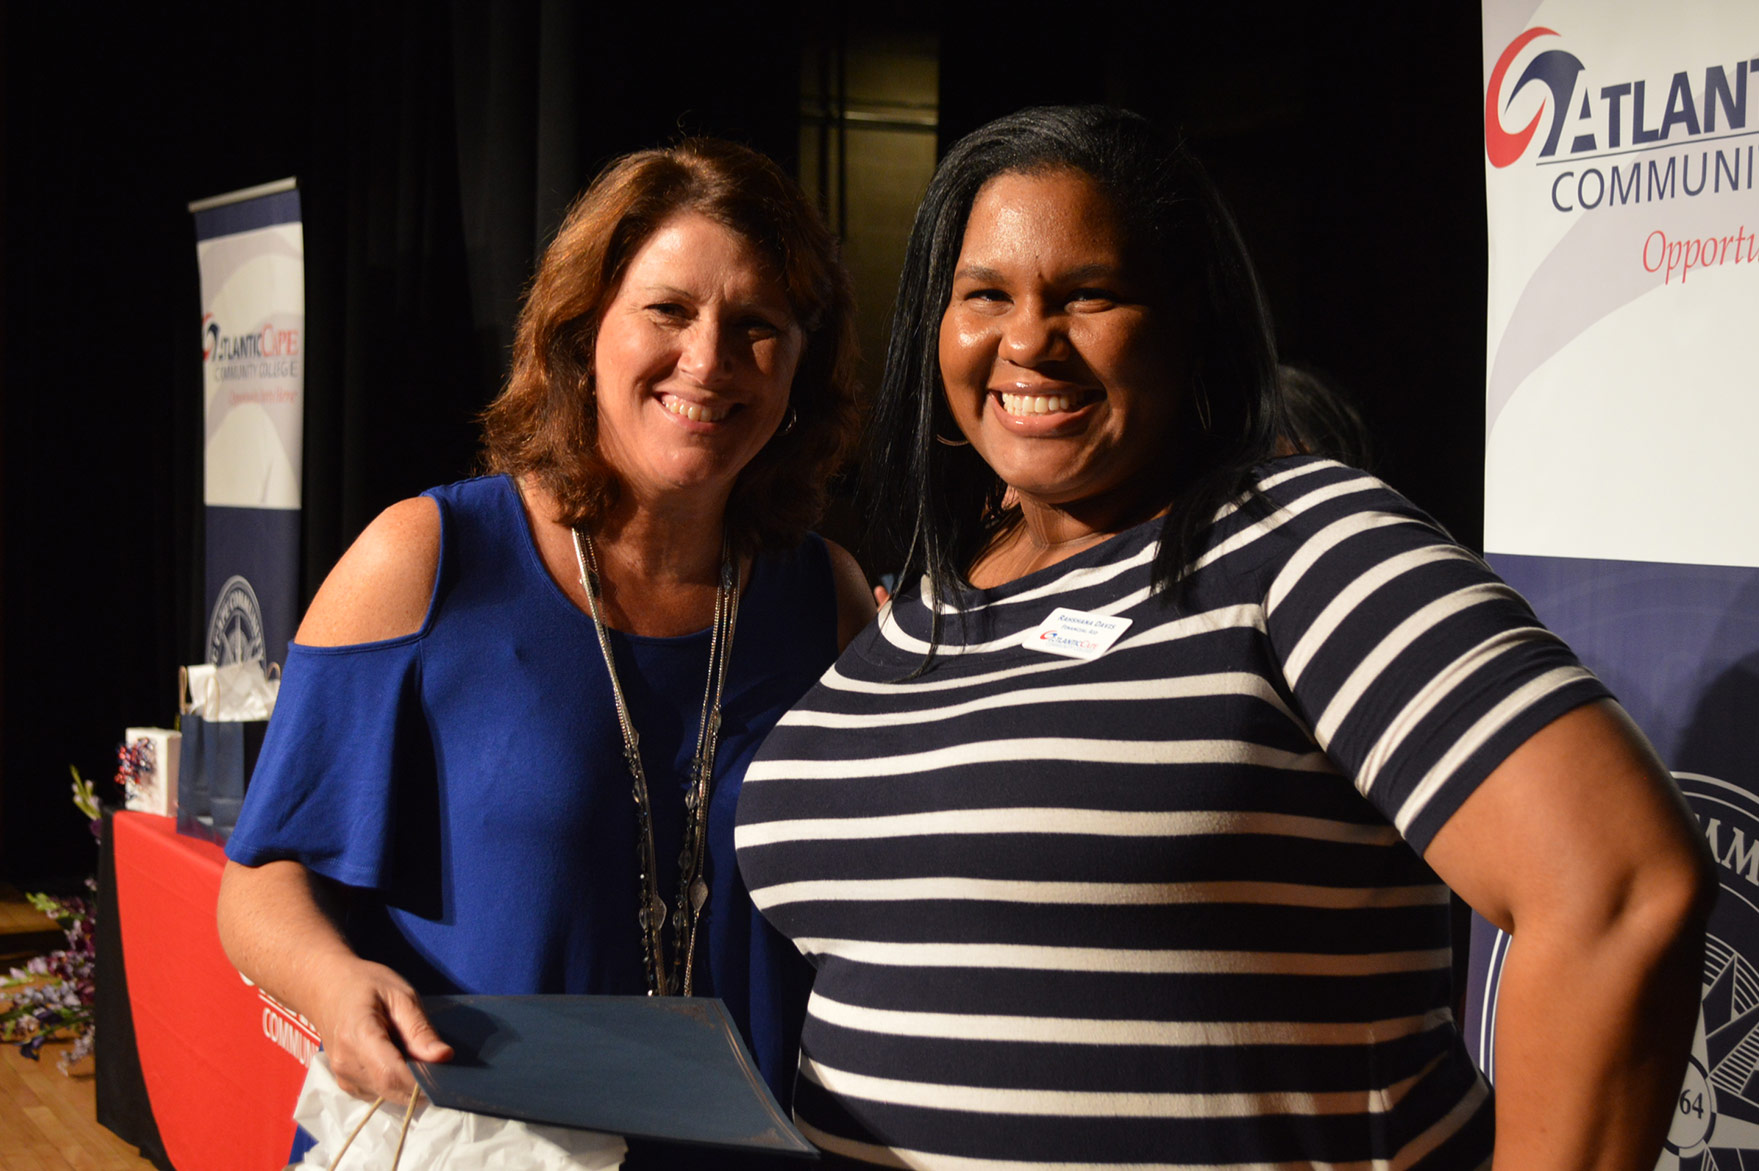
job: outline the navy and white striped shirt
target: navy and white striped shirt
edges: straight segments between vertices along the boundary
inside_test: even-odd
[[[958,1169],[1046,1166],[1473,1168],[1488,1161],[1493,1136],[1488,1094],[1452,1023],[1448,893],[1417,855],[1480,781],[1535,730],[1605,690],[1487,567],[1375,478],[1307,456],[1268,464],[1259,481],[1273,510],[1224,509],[1175,611],[1149,589],[1159,521],[947,608],[933,668],[908,680],[927,650],[929,606],[920,590],[901,595],[774,730],[745,778],[736,839],[741,867],[758,907],[817,965],[794,1107],[803,1131],[829,1153],[884,1165]],[[1057,606],[1131,620],[1116,644],[1092,661],[1053,655],[1021,645]]]

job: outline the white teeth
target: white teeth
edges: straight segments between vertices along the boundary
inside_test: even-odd
[[[1028,395],[1003,392],[1000,396],[1003,408],[1008,414],[1017,416],[1040,415],[1074,410],[1079,396],[1058,394],[1048,395]]]
[[[691,403],[675,398],[663,398],[662,405],[671,413],[695,422],[721,422],[731,413],[731,407],[717,409],[706,405]]]

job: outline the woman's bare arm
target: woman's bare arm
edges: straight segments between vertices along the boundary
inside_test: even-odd
[[[1704,841],[1669,775],[1641,734],[1616,704],[1605,701],[1571,711],[1537,733],[1491,774],[1436,836],[1425,859],[1469,904],[1513,937],[1499,987],[1496,1033],[1496,1168],[1512,1171],[1651,1171],[1661,1150],[1691,1044],[1702,964],[1703,927],[1715,886]]]
[[[338,928],[336,889],[296,861],[272,861],[256,867],[229,862],[223,877],[217,914],[221,941],[234,967],[276,997],[299,1011],[316,1025],[339,1085],[360,1097],[407,1097],[413,1085],[402,1055],[429,1061],[447,1061],[452,1052],[432,1030],[409,983],[392,970],[354,955]],[[370,642],[414,633],[423,625],[438,565],[440,522],[436,504],[420,498],[401,502],[380,515],[346,553],[320,589],[297,634],[299,643],[321,646]]]
[[[453,1053],[431,1027],[410,984],[390,968],[356,957],[338,930],[324,882],[295,861],[275,861],[252,867],[229,862],[223,877],[217,914],[222,943],[233,965],[276,998],[298,1010],[316,1025],[338,1085],[359,1097],[407,1098],[414,1084],[403,1055],[422,1061],[446,1061]]]

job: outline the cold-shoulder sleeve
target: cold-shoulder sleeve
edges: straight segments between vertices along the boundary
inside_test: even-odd
[[[225,847],[230,859],[249,866],[288,858],[345,885],[383,890],[389,885],[395,864],[397,806],[401,790],[425,773],[431,778],[431,747],[420,703],[420,635],[354,646],[326,647],[291,645],[277,702],[235,831]]]

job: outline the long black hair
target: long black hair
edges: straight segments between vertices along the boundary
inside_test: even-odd
[[[905,552],[898,580],[909,583],[926,571],[937,600],[932,641],[938,643],[940,603],[953,603],[955,585],[967,585],[967,568],[1006,522],[1000,509],[1004,486],[971,448],[936,441],[959,434],[945,403],[938,356],[939,332],[970,210],[982,186],[1000,174],[1077,171],[1105,190],[1123,220],[1129,247],[1146,248],[1163,288],[1190,286],[1196,318],[1189,332],[1193,358],[1165,488],[1167,511],[1152,575],[1154,587],[1171,601],[1203,529],[1223,503],[1251,492],[1250,468],[1273,454],[1282,421],[1272,331],[1256,278],[1235,224],[1200,164],[1183,144],[1167,139],[1146,119],[1118,108],[1092,106],[1029,108],[989,123],[958,141],[938,167],[913,224],[894,310],[885,370],[872,412],[866,468],[870,516],[896,527],[891,537]]]

